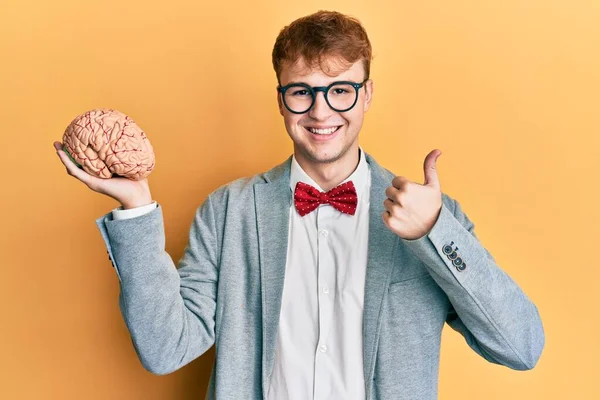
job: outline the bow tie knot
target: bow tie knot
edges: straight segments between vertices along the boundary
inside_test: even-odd
[[[357,207],[357,195],[355,187],[352,181],[348,181],[326,192],[322,192],[310,185],[302,182],[297,182],[294,194],[294,199],[296,208],[300,215],[303,216],[315,210],[320,204],[329,204],[339,211],[350,215],[354,215]]]

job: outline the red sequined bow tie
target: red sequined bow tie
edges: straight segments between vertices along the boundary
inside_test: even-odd
[[[303,216],[313,211],[321,204],[330,204],[336,209],[343,213],[354,215],[357,207],[357,195],[355,187],[352,181],[348,181],[334,188],[327,192],[322,192],[312,186],[302,182],[297,183],[294,194],[295,206],[300,215]]]

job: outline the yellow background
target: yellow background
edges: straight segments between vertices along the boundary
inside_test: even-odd
[[[294,19],[321,9],[334,9],[359,17],[370,35],[375,55],[371,70],[376,92],[361,135],[361,145],[387,168],[422,184],[422,162],[432,148],[443,150],[437,164],[443,191],[457,199],[474,223],[482,243],[539,307],[546,331],[546,348],[536,369],[521,373],[486,362],[469,349],[460,335],[445,329],[440,372],[440,399],[600,399],[598,228],[600,224],[598,196],[600,106],[600,4],[597,0],[393,1],[270,1],[244,2],[175,0],[165,1],[1,0],[0,5],[0,177],[1,181],[0,212],[0,399],[203,399],[214,354],[212,350],[180,371],[160,378],[145,371],[136,357],[117,305],[118,283],[94,220],[118,205],[113,200],[92,192],[67,174],[51,146],[74,116],[91,108],[112,107],[127,113],[146,131],[156,151],[157,167],[149,179],[154,198],[163,204],[168,251],[177,261],[182,254],[193,212],[211,190],[235,178],[265,171],[291,154],[292,147],[276,107],[276,81],[269,56],[278,30]]]

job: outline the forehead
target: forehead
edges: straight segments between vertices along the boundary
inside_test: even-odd
[[[284,86],[290,83],[296,83],[301,82],[306,83],[312,86],[326,85],[334,81],[345,80],[360,82],[364,79],[365,72],[362,60],[359,60],[353,64],[349,64],[345,60],[335,57],[329,57],[324,59],[321,63],[315,63],[309,66],[302,57],[294,63],[287,62],[282,65],[280,80],[280,84]]]

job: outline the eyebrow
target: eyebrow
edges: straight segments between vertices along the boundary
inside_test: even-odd
[[[291,85],[296,84],[301,84],[306,85],[312,87],[327,87],[327,86],[337,82],[349,82],[360,83],[360,81],[355,81],[349,78],[345,79],[341,79],[332,81],[324,85],[314,86],[311,85],[306,82],[298,81],[293,81],[288,83],[284,85],[280,83],[278,84],[282,87]]]
[[[304,84],[310,86],[308,83],[300,81],[293,81],[288,83],[285,85],[283,85],[279,84],[282,86],[287,86],[293,84]]]

